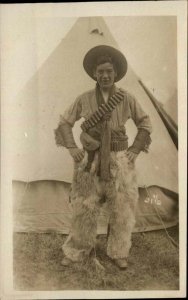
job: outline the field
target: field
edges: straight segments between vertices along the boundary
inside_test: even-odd
[[[105,255],[106,239],[106,235],[101,235],[97,237],[96,249],[88,260],[82,263],[76,263],[67,268],[60,265],[63,255],[61,246],[66,236],[52,232],[44,234],[42,233],[14,233],[14,288],[17,290],[39,290],[47,290],[51,291],[58,290],[127,290],[131,291],[142,290],[179,290],[179,256],[178,249],[171,243],[164,230],[142,233],[134,233],[132,239],[132,246],[129,258],[129,267],[125,270],[121,270],[113,264],[113,262]],[[177,226],[167,229],[171,237],[178,243],[179,236],[178,233],[179,228]],[[96,263],[96,256],[100,263]],[[103,269],[100,264],[105,268]]]

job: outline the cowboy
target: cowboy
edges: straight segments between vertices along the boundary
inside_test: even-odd
[[[91,78],[96,81],[96,87],[78,96],[74,103],[67,109],[61,118],[58,127],[55,131],[57,145],[59,145],[67,148],[74,161],[74,172],[71,195],[71,201],[73,208],[73,214],[72,223],[69,235],[62,247],[65,256],[62,261],[62,265],[67,266],[72,263],[84,260],[88,256],[95,245],[97,230],[97,219],[101,205],[101,203],[105,203],[110,216],[109,221],[107,243],[107,254],[119,268],[127,268],[127,260],[131,246],[131,237],[135,222],[135,214],[138,197],[138,189],[135,170],[135,161],[138,155],[142,151],[147,152],[150,142],[151,125],[149,117],[142,109],[140,105],[134,97],[128,92],[117,87],[115,83],[124,77],[127,71],[127,61],[123,54],[118,50],[110,46],[104,45],[100,45],[89,50],[85,56],[83,63],[84,69]],[[128,138],[125,127],[126,121],[131,117],[138,129],[136,136],[132,145],[128,147]],[[81,125],[82,131],[80,139],[84,149],[79,149],[74,139],[72,129],[76,121],[82,117],[86,120]]]

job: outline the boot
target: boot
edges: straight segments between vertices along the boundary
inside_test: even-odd
[[[126,269],[128,265],[127,260],[126,258],[123,258],[119,259],[115,259],[114,262],[120,269]]]
[[[61,263],[61,265],[67,267],[69,266],[74,262],[65,256],[62,260]]]

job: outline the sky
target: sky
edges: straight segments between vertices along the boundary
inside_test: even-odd
[[[177,55],[176,16],[118,16],[112,17],[104,16],[105,21],[116,40],[120,48],[126,56],[129,63],[137,74],[142,80],[152,91],[159,101],[164,103],[175,95],[177,88]],[[61,17],[60,13],[57,14],[57,9],[53,8],[53,12],[42,10],[32,5],[15,5],[4,7],[2,18],[2,32],[4,35],[4,40],[3,49],[6,54],[4,59],[5,77],[11,82],[12,90],[16,94],[49,56],[65,36],[77,20],[77,17]]]

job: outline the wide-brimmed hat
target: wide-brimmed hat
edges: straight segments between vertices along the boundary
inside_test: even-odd
[[[113,62],[115,65],[117,73],[117,77],[115,79],[115,83],[123,78],[127,71],[127,61],[124,55],[118,50],[110,46],[104,45],[99,45],[89,50],[86,54],[83,61],[83,65],[85,70],[90,77],[96,81],[96,79],[94,76],[94,68],[96,64],[98,57],[103,56],[107,56],[111,57]]]

